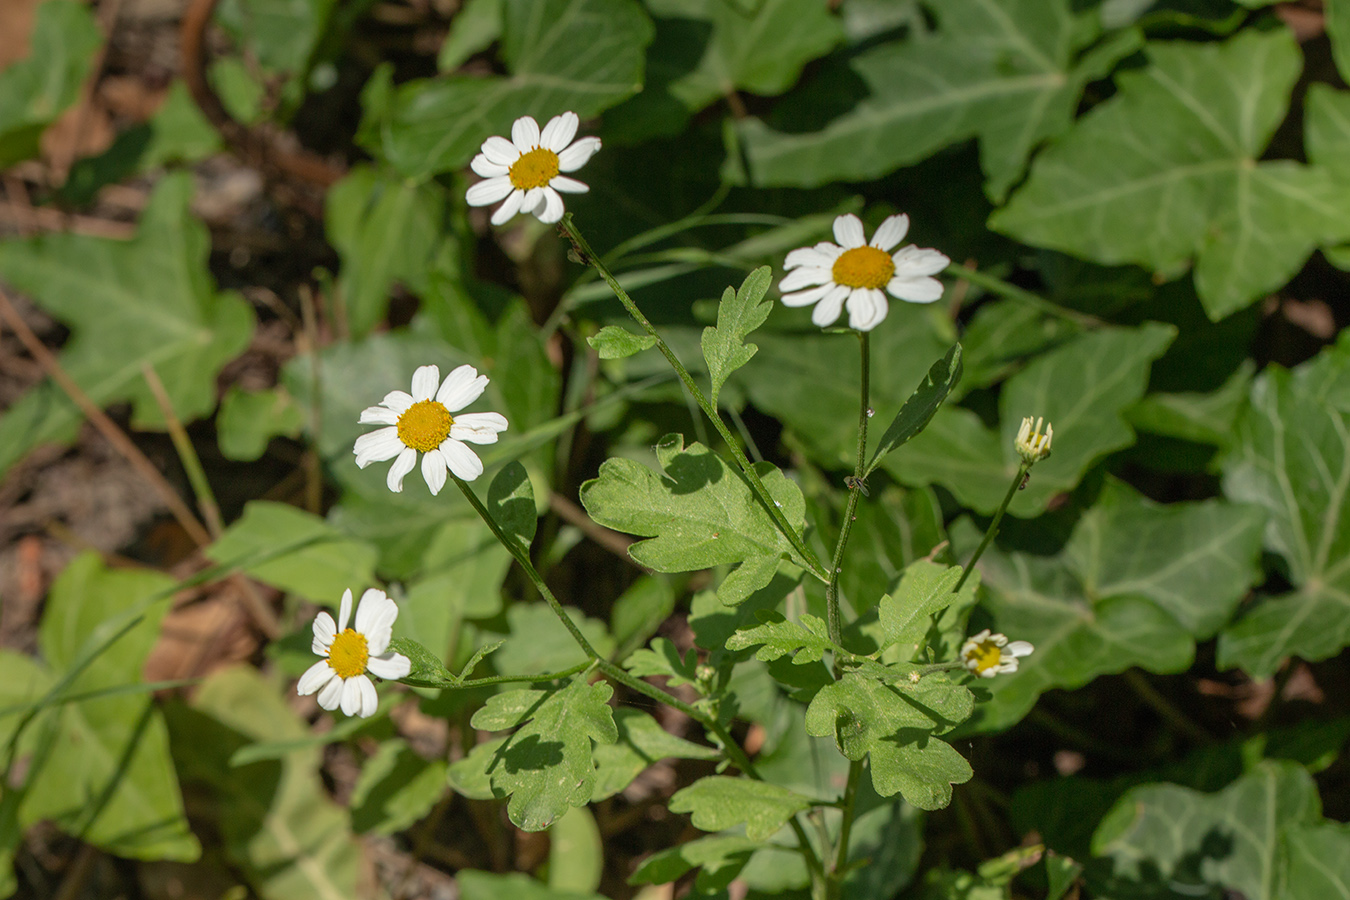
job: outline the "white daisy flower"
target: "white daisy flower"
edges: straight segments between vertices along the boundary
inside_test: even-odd
[[[380,590],[370,589],[362,594],[353,629],[347,626],[352,610],[352,592],[348,590],[343,593],[337,624],[327,611],[320,613],[314,621],[312,651],[323,658],[308,669],[299,680],[297,691],[302,697],[318,692],[318,704],[326,710],[341,709],[344,714],[368,717],[377,710],[378,700],[375,688],[367,673],[391,681],[408,676],[411,668],[410,660],[405,656],[388,650],[394,622],[398,613],[397,604]]]
[[[1053,434],[1053,428],[1041,418],[1033,419],[1025,416],[1017,434],[1015,445],[1019,455],[1025,464],[1029,466],[1050,456]]]
[[[565,208],[559,192],[584,193],[590,190],[586,184],[560,174],[580,169],[602,146],[599,137],[584,137],[572,142],[579,125],[579,118],[574,112],[567,112],[551,119],[541,132],[534,117],[524,116],[513,122],[511,141],[499,136],[489,137],[471,163],[472,170],[485,179],[469,187],[466,198],[470,206],[486,206],[506,199],[491,217],[492,224],[500,226],[518,213],[533,214],[545,224],[557,223],[562,217]]]
[[[440,383],[438,366],[418,367],[412,378],[411,393],[396,391],[388,393],[378,406],[366,408],[360,415],[360,423],[391,426],[360,436],[354,444],[357,467],[365,468],[369,463],[395,459],[386,478],[390,491],[401,492],[404,477],[415,467],[418,451],[422,452],[422,474],[433,495],[438,493],[447,480],[447,469],[463,481],[472,481],[482,474],[483,466],[476,454],[464,443],[491,444],[496,442],[498,433],[508,429],[507,419],[495,412],[451,415],[479,398],[490,380],[470,365],[458,366]]]
[[[822,328],[834,323],[846,304],[849,314],[849,326],[860,331],[870,331],[883,321],[888,311],[887,293],[896,298],[917,303],[930,303],[940,298],[944,285],[931,276],[943,270],[951,260],[937,250],[905,246],[892,255],[890,251],[903,240],[909,226],[908,215],[895,215],[884,220],[868,244],[860,219],[847,213],[836,218],[832,229],[838,244],[824,242],[791,251],[786,258],[785,269],[790,271],[779,284],[785,306],[816,305],[811,320]]]
[[[991,629],[985,629],[966,640],[959,651],[964,667],[982,677],[993,678],[996,674],[1017,672],[1018,658],[1030,655],[1034,650],[1033,645],[1025,641],[1009,642],[1005,634],[991,633]]]

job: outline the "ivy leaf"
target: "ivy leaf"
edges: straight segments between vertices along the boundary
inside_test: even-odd
[[[1038,156],[1026,183],[990,221],[991,226],[1029,244],[1063,250],[1105,264],[1136,263],[1172,279],[1194,264],[1196,288],[1208,315],[1215,321],[1247,305],[1288,280],[1325,236],[1345,229],[1345,190],[1336,190],[1323,170],[1282,160],[1260,162],[1268,141],[1286,114],[1290,92],[1302,68],[1298,46],[1288,28],[1267,30],[1245,29],[1224,44],[1188,42],[1151,43],[1146,49],[1150,65],[1118,75],[1118,93],[1082,118],[1066,136]]]
[[[37,156],[42,132],[77,100],[96,48],[102,43],[102,34],[88,6],[75,0],[50,0],[38,5],[27,57],[6,67],[0,74],[0,169],[8,168],[17,162]]]
[[[1270,677],[1289,654],[1316,661],[1333,655],[1350,642],[1350,507],[1350,404],[1343,399],[1350,380],[1350,338],[1343,336],[1340,342],[1291,372],[1272,364],[1251,386],[1250,404],[1238,421],[1233,450],[1224,460],[1224,491],[1231,498],[1258,504],[1269,512],[1264,544],[1283,558],[1294,590],[1281,596],[1261,599],[1242,614],[1220,637],[1218,660],[1221,667],[1240,666],[1256,678]]]
[[[1333,841],[1340,853],[1323,858],[1319,873],[1309,872],[1306,864],[1298,867],[1300,880],[1280,885],[1293,838],[1320,823],[1320,804],[1316,786],[1307,772],[1293,763],[1266,761],[1219,793],[1209,794],[1170,784],[1147,784],[1127,792],[1101,822],[1092,840],[1093,854],[1110,860],[1111,870],[1092,879],[1094,867],[1088,867],[1096,896],[1119,896],[1146,884],[1175,885],[1175,892],[1189,895],[1228,892],[1253,900],[1292,900],[1297,897],[1335,896],[1305,889],[1326,877],[1326,864],[1345,857],[1345,842]]]
[[[299,436],[303,423],[303,416],[291,396],[283,389],[277,388],[258,391],[246,391],[232,385],[224,394],[216,421],[218,442],[222,455],[233,461],[254,462],[263,455],[271,438],[278,436],[294,438]]]
[[[1327,821],[1314,825],[1301,825],[1287,828],[1284,833],[1284,851],[1287,859],[1285,899],[1292,900],[1301,897],[1319,897],[1331,900],[1350,900],[1350,825]]]
[[[1136,665],[1155,672],[1181,672],[1192,662],[1196,640],[1210,638],[1227,622],[1257,577],[1260,539],[1265,517],[1260,508],[1217,501],[1156,505],[1121,483],[1109,482],[1096,503],[1082,515],[1062,551],[1052,558],[991,547],[980,563],[988,596],[984,604],[993,619],[993,629],[1035,645],[1035,652],[1021,660],[1018,671],[988,681],[994,699],[978,708],[975,720],[983,730],[1000,729],[1020,719],[1046,689],[1079,687],[1101,674],[1119,672]]]
[[[711,381],[711,404],[716,407],[720,390],[730,374],[747,363],[758,350],[757,345],[745,342],[745,337],[763,323],[772,309],[772,301],[764,299],[771,281],[771,268],[763,265],[747,276],[738,291],[728,287],[724,292],[718,308],[717,327],[707,326],[702,333],[701,343]]]
[[[537,527],[537,514],[532,484],[524,466],[518,461],[512,461],[504,466],[493,478],[488,490],[486,506],[490,516],[519,550],[528,553]]]
[[[1130,445],[1135,440],[1123,412],[1144,395],[1152,361],[1161,356],[1177,332],[1170,326],[1150,323],[1135,329],[1104,328],[1081,336],[1038,357],[1005,383],[999,399],[1000,421],[998,433],[985,428],[975,412],[951,405],[939,410],[925,430],[885,459],[885,469],[906,484],[941,483],[969,508],[990,515],[1002,501],[1021,463],[1014,442],[1023,416],[1043,417],[1054,426],[1053,455],[1036,465],[1026,489],[1019,492],[1010,506],[1010,514],[1027,517],[1039,514],[1056,494],[1073,489],[1092,465],[1108,453]]]
[[[935,731],[946,731],[970,715],[974,700],[967,690],[939,676],[930,676],[905,691],[850,671],[839,680],[820,689],[806,712],[806,733],[821,737],[833,737],[842,754],[853,761],[871,755],[870,772],[874,788],[881,797],[900,793],[911,805],[931,811],[949,804],[952,784],[967,782],[974,773],[961,755],[935,735]]]
[[[452,75],[413,81],[398,88],[386,121],[378,128],[379,155],[409,177],[423,177],[465,166],[489,136],[508,134],[514,119],[531,114],[543,125],[547,118],[570,109],[586,120],[637,92],[642,86],[645,48],[653,36],[651,21],[635,0],[503,0],[500,55],[510,75],[483,77]]]
[[[220,368],[247,346],[255,321],[250,307],[238,295],[216,293],[206,266],[210,245],[206,228],[188,210],[193,185],[189,175],[172,175],[161,180],[152,193],[135,238],[125,241],[66,234],[49,234],[29,239],[0,241],[0,277],[70,327],[73,334],[61,351],[61,365],[96,404],[131,401],[133,427],[163,427],[163,415],[141,372],[143,364],[151,364],[164,385],[176,415],[187,422],[211,412],[216,402],[216,377]],[[84,415],[48,380],[25,394],[0,418],[0,474],[39,443],[72,439]]]
[[[836,181],[868,181],[928,157],[941,148],[978,137],[989,196],[999,200],[1019,176],[1029,154],[1039,144],[1069,127],[1084,84],[1105,74],[1114,61],[1137,47],[1138,35],[1127,30],[1083,57],[1079,54],[1099,36],[1091,13],[1075,13],[1067,0],[947,0],[929,6],[940,26],[934,36],[886,42],[857,54],[845,66],[826,67],[817,81],[796,94],[797,105],[833,110],[857,98],[847,109],[818,129],[806,130],[800,122],[784,120],[776,130],[751,117],[740,122],[740,135],[755,185],[813,187]],[[728,161],[726,174],[734,174],[735,160]]]
[[[593,750],[596,767],[596,778],[590,802],[598,802],[623,790],[644,770],[661,759],[672,758],[715,760],[721,757],[721,752],[715,748],[698,745],[669,733],[648,714],[630,707],[621,707],[613,711],[618,737],[613,744],[598,744]]]
[[[933,617],[959,599],[953,591],[963,572],[960,566],[945,566],[926,560],[918,560],[906,568],[896,589],[881,599],[879,607],[880,622],[887,644],[917,645],[931,626]]]
[[[578,678],[561,688],[514,690],[495,695],[471,718],[472,727],[495,731],[517,728],[494,752],[487,772],[496,796],[510,796],[508,815],[515,825],[525,831],[543,831],[571,807],[585,806],[592,796],[595,779],[591,743],[613,743],[617,738],[617,730],[608,701],[614,690],[604,681],[591,685]]]
[[[744,822],[748,839],[762,842],[784,827],[795,814],[811,807],[813,801],[783,787],[765,782],[724,776],[706,776],[671,796],[669,810],[678,813],[690,813],[693,824],[702,831],[718,832]]]
[[[597,334],[586,338],[588,344],[597,350],[600,359],[616,359],[629,357],[656,345],[657,339],[650,335],[637,335],[620,326],[606,325]]]
[[[862,476],[864,479],[873,472],[884,457],[921,432],[927,425],[952,390],[960,380],[962,371],[962,348],[959,343],[954,345],[944,358],[934,363],[923,381],[906,401],[890,425],[883,434]]]
[[[766,662],[790,655],[794,664],[799,665],[820,661],[825,652],[839,648],[828,639],[826,622],[815,615],[802,614],[800,622],[789,621],[775,611],[760,612],[762,624],[739,630],[726,640],[726,648],[734,651],[760,646],[755,657]]]
[[[657,456],[665,475],[658,475],[637,461],[611,457],[600,466],[599,477],[583,484],[579,498],[593,519],[603,525],[632,534],[651,536],[630,546],[629,555],[639,563],[660,572],[681,572],[734,563],[742,564],[719,586],[718,597],[727,605],[738,604],[771,580],[781,557],[797,560],[791,545],[739,475],[708,448],[696,442],[685,449],[681,435],[667,435],[657,447]],[[800,489],[772,465],[761,463],[756,468],[772,499],[780,505],[789,523],[799,531],[804,520],[804,502]]]

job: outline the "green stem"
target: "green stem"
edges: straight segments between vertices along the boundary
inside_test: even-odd
[[[513,675],[493,676],[476,679],[470,679],[451,685],[457,689],[511,683],[539,683],[559,680],[581,672],[592,667],[595,661],[589,657],[586,661],[558,672],[529,675]]]
[[[851,761],[843,801],[841,827],[834,866],[830,883],[831,895],[836,898],[842,885],[842,878],[840,874],[846,871],[857,790],[862,770],[862,760]]]
[[[1005,512],[1030,469],[1029,465],[1021,464],[1002,502],[998,508],[980,544],[971,558],[966,565],[959,580],[953,589],[953,593],[958,593],[974,569],[975,565],[997,533],[998,527]]]
[[[952,262],[946,269],[946,274],[965,280],[991,293],[1024,303],[1050,315],[1089,327],[1098,327],[1104,325],[1103,321],[1093,316],[1060,306],[1040,296],[987,273]]]
[[[688,371],[647,318],[590,247],[575,225],[570,214],[566,214],[560,225],[573,242],[585,261],[598,272],[635,321],[656,341],[656,346],[675,370],[689,393],[715,427],[748,481],[753,492],[810,571],[823,582],[829,582],[828,573],[803,538],[791,525],[780,507],[770,494],[728,427],[697,385]]]
[[[868,332],[857,332],[860,342],[861,374],[861,402],[858,432],[857,457],[853,477],[849,482],[850,489],[843,520],[830,568],[826,597],[828,634],[834,643],[842,646],[842,628],[838,598],[838,583],[842,568],[842,559],[850,534],[862,485],[862,478],[865,467],[865,453],[870,403],[870,342]]]

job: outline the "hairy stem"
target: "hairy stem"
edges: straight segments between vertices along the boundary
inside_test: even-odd
[[[995,513],[981,542],[965,567],[958,582],[953,589],[953,593],[958,593],[974,569],[975,565],[997,533],[1000,522],[1007,508],[1030,470],[1030,466],[1024,463],[1020,465],[1007,493]]]
[[[859,497],[863,489],[862,479],[865,468],[865,454],[870,406],[870,345],[868,332],[858,332],[860,343],[861,373],[861,394],[856,462],[853,476],[849,481],[849,494],[841,528],[831,563],[826,597],[828,634],[834,643],[842,646],[842,627],[838,598],[838,583],[842,568],[842,559],[850,535]]]
[[[836,856],[830,879],[830,894],[832,898],[838,897],[842,884],[843,875],[847,866],[856,795],[863,765],[861,760],[851,761],[841,808],[842,816],[840,833],[836,850]]]

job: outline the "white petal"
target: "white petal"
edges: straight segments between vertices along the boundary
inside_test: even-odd
[[[387,460],[395,457],[404,450],[405,446],[399,438],[396,427],[387,427],[360,436],[355,440],[354,451],[358,467],[363,468],[371,463]]]
[[[902,214],[889,217],[884,220],[874,235],[870,245],[871,246],[888,252],[902,241],[909,227],[910,222],[907,215]]]
[[[470,169],[484,178],[495,178],[509,175],[509,165],[492,162],[485,154],[479,153],[472,159]]]
[[[496,442],[498,433],[507,430],[509,424],[503,415],[493,412],[484,413],[468,413],[456,416],[449,435],[453,439],[480,444],[491,444]]]
[[[307,696],[316,692],[327,685],[337,675],[326,659],[314,663],[301,677],[297,685],[297,693],[301,696]]]
[[[509,177],[502,176],[489,178],[471,185],[466,193],[466,200],[469,205],[477,207],[490,205],[506,197],[515,189]]]
[[[575,179],[562,175],[558,175],[550,180],[549,185],[553,190],[569,193],[587,193],[589,189],[588,185]]]
[[[423,477],[433,496],[437,495],[444,486],[447,479],[447,468],[446,461],[439,448],[428,451],[423,457],[421,467]]]
[[[397,604],[382,591],[372,588],[364,591],[356,610],[355,630],[368,638],[368,642],[373,631],[389,628],[396,619],[398,614]],[[371,652],[378,653],[385,652],[382,648]]]
[[[837,320],[842,310],[843,303],[851,290],[845,286],[834,286],[818,303],[812,313],[812,320],[818,327],[827,327]]]
[[[543,130],[540,141],[540,145],[559,154],[572,140],[579,126],[579,117],[573,112],[569,111],[554,117],[549,121]]]
[[[412,379],[412,394],[417,402],[428,400],[435,396],[440,383],[439,368],[433,365],[419,367],[415,372]]]
[[[340,607],[337,628],[339,632],[346,630],[351,617],[352,607],[352,593],[350,589],[345,590],[340,602]]]
[[[400,414],[394,410],[384,406],[375,406],[364,409],[360,415],[359,424],[371,424],[396,425]]]
[[[850,327],[860,331],[870,331],[884,320],[888,311],[888,303],[882,291],[874,289],[858,289],[853,291],[847,302]]]
[[[915,303],[927,303],[935,301],[941,297],[944,289],[942,282],[936,279],[927,277],[919,277],[905,278],[897,277],[891,279],[886,288],[889,293],[896,298]]]
[[[585,165],[593,155],[601,149],[602,143],[598,137],[584,137],[579,139],[569,147],[559,153],[559,167],[561,172],[573,172]]]
[[[780,292],[789,292],[798,290],[802,288],[832,283],[833,276],[830,269],[805,266],[791,271],[780,281],[779,288]]]
[[[537,219],[546,224],[552,224],[558,222],[562,217],[565,210],[563,200],[556,190],[551,187],[541,188],[544,199],[542,211],[536,211]]]
[[[508,167],[519,159],[521,152],[511,141],[499,136],[491,136],[481,146],[482,154],[492,163]]]
[[[532,188],[526,191],[522,200],[520,210],[522,214],[534,214],[544,200],[543,188]]]
[[[501,225],[508,221],[519,212],[525,193],[519,189],[515,189],[507,197],[504,203],[495,211],[490,220],[493,225]]]
[[[517,119],[512,125],[512,141],[518,150],[523,154],[539,146],[540,140],[540,132],[536,120],[530,116],[524,116]]]
[[[930,248],[921,248],[911,245],[902,248],[892,256],[898,274],[903,276],[916,275],[934,275],[943,271],[950,263],[950,259],[944,254]]]
[[[1014,657],[1018,657],[1027,656],[1034,652],[1034,647],[1031,643],[1024,641],[1013,641],[1004,648],[1004,652]]]
[[[326,710],[336,710],[340,704],[345,680],[340,677],[336,677],[332,677],[320,692],[317,699],[319,705]]]
[[[784,269],[792,269],[801,266],[808,266],[831,270],[835,261],[842,254],[843,250],[835,245],[826,243],[811,247],[798,248],[790,252],[785,259]]]
[[[833,233],[839,245],[846,249],[860,247],[865,245],[865,235],[861,221],[855,214],[845,214],[836,218],[833,224]]]
[[[409,658],[401,654],[393,653],[385,653],[378,656],[371,656],[368,661],[367,668],[369,672],[383,679],[390,680],[397,680],[407,676],[410,672],[411,666]]]
[[[366,675],[361,675],[352,680],[356,682],[359,689],[360,701],[356,714],[364,719],[378,712],[378,697],[373,683]]]
[[[483,466],[476,454],[463,443],[452,438],[442,443],[439,449],[444,456],[450,471],[458,478],[464,481],[472,481],[482,474]]]
[[[966,644],[973,645],[977,645],[990,637],[991,633],[991,629],[985,628],[980,632],[969,637]]]
[[[322,647],[322,651],[315,650],[316,654],[325,655],[337,632],[334,620],[326,610],[318,614],[313,624],[313,641],[314,645]]]
[[[360,682],[364,681],[370,685],[369,679],[362,675],[359,675],[345,679],[342,690],[340,703],[342,712],[349,716],[356,715],[362,707],[362,692]]]
[[[807,306],[820,300],[837,287],[832,284],[826,284],[821,286],[812,288],[794,293],[784,294],[779,298],[785,306],[794,307]]]
[[[401,492],[403,479],[416,466],[417,451],[411,448],[405,448],[394,461],[387,475],[387,487],[394,492]]]
[[[446,378],[436,396],[436,400],[445,406],[452,413],[477,400],[482,394],[490,379],[484,375],[480,376],[472,365],[465,364],[454,369]]]
[[[403,413],[415,402],[411,394],[400,390],[397,390],[387,393],[380,404],[399,414]]]

